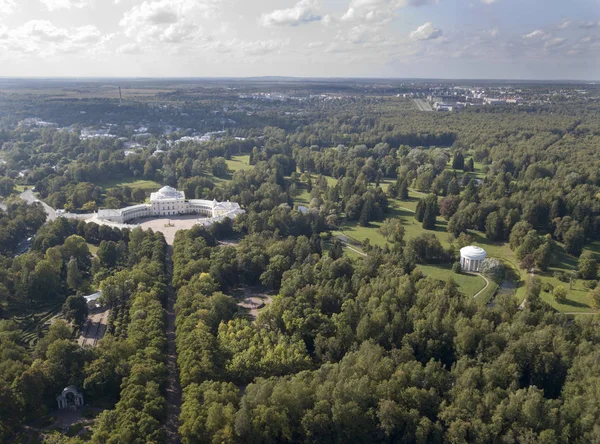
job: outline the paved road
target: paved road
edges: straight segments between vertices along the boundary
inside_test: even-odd
[[[56,210],[51,207],[44,202],[37,198],[34,194],[30,189],[20,194],[20,198],[25,201],[31,204],[37,202],[41,203],[43,207],[47,214],[47,218],[46,223],[55,220],[59,216]],[[86,213],[82,214],[68,213],[61,214],[65,217],[73,219],[85,220],[92,219],[95,215],[95,213]]]
[[[43,207],[47,214],[47,222],[55,220],[57,218],[57,214],[55,210],[51,207],[42,201],[36,198],[31,189],[30,189],[20,194],[20,198],[29,203],[33,203],[37,202],[41,203]]]
[[[417,107],[420,111],[430,112],[433,111],[433,110],[430,104],[426,101],[422,99],[413,99],[414,102]]]
[[[179,425],[179,415],[181,411],[182,393],[179,378],[179,372],[177,362],[178,355],[176,346],[175,315],[174,306],[176,299],[176,293],[170,282],[168,289],[167,312],[167,320],[166,333],[168,344],[167,369],[168,373],[166,390],[167,412],[166,426],[167,438],[167,442],[175,444],[180,443],[178,431]],[[169,245],[167,256],[167,264],[169,275],[172,278],[172,258],[173,248]]]

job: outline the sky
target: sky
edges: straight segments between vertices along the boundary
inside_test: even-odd
[[[0,76],[21,77],[236,77],[262,76],[420,78],[556,79],[600,80],[600,0],[0,0]]]

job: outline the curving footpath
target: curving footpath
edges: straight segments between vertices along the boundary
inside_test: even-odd
[[[486,283],[485,287],[473,296],[473,298],[475,298],[477,297],[485,291],[489,286],[489,281],[483,274],[479,273],[467,273],[469,274],[482,277],[485,281]]]

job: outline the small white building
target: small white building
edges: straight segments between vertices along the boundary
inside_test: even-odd
[[[462,270],[472,272],[477,272],[481,271],[481,266],[486,257],[486,251],[481,248],[477,246],[468,246],[460,249],[460,262]]]

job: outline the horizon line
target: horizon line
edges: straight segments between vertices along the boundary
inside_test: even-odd
[[[467,78],[451,77],[447,78],[431,77],[384,77],[352,76],[348,77],[338,76],[288,76],[282,75],[240,76],[150,76],[146,77],[140,76],[4,76],[0,75],[0,80],[115,80],[257,80],[281,79],[296,80],[379,80],[408,81],[412,80],[425,81],[466,81],[507,82],[528,82],[551,83],[591,83],[595,84],[600,82],[600,80],[586,79],[570,79],[550,78],[546,79],[538,78],[493,78],[489,77],[475,78]]]

